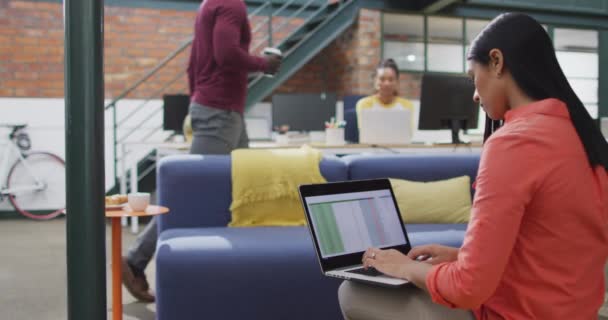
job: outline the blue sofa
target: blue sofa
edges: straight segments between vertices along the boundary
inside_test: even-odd
[[[276,227],[230,228],[226,227],[230,220],[231,186],[231,162],[229,156],[188,156],[165,157],[159,164],[157,179],[159,205],[169,206],[172,212],[159,218],[159,241],[157,246],[156,267],[157,320],[204,319],[341,319],[336,292],[341,281],[322,276],[307,227]],[[418,181],[430,181],[465,175],[475,178],[480,155],[399,155],[330,157],[322,159],[320,171],[328,181],[392,177]],[[454,246],[461,246],[466,224],[413,224],[406,226],[412,245],[438,243]]]

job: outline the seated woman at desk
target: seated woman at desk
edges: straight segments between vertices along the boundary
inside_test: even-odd
[[[413,105],[410,101],[398,96],[399,74],[399,68],[393,59],[386,59],[381,61],[376,70],[374,84],[374,86],[376,93],[372,95],[363,98],[357,102],[356,107],[358,127],[361,128],[362,118],[362,110],[367,109],[377,109],[381,110],[386,109],[405,109],[413,112]]]

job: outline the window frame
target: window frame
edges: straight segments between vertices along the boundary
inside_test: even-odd
[[[385,23],[384,14],[414,15],[423,17],[424,61],[424,70],[418,70],[400,66],[398,71],[417,75],[428,73],[455,74],[466,74],[467,62],[466,64],[467,44],[467,25],[469,20],[483,20],[492,21],[486,17],[463,16],[445,15],[432,15],[422,14],[418,12],[404,11],[381,11],[381,35],[380,39],[381,53],[381,58],[386,59],[384,46],[385,40],[384,34],[385,28]],[[462,23],[462,39],[461,43],[463,52],[462,68],[463,72],[443,71],[438,70],[430,71],[428,67],[429,61],[428,49],[429,43],[429,17],[437,17],[461,19]],[[587,104],[596,106],[598,110],[597,115],[597,119],[601,118],[601,112],[600,107],[601,103],[601,71],[600,66],[603,55],[608,55],[608,52],[604,53],[601,50],[600,40],[601,36],[600,33],[605,30],[601,28],[595,28],[580,26],[564,23],[541,23],[545,26],[555,50],[555,29],[572,29],[586,31],[596,31],[598,39],[598,46],[597,50],[598,60],[598,74],[597,78],[583,77],[572,77],[572,79],[594,80],[598,82],[597,91],[597,102]]]
[[[558,51],[555,47],[555,29],[565,29],[585,31],[594,31],[596,32],[598,47],[597,45],[597,50],[595,53],[598,57],[598,74],[596,78],[590,77],[571,77],[565,76],[570,84],[570,79],[577,80],[595,80],[597,83],[597,101],[593,103],[580,100],[587,109],[587,105],[595,106],[597,110],[597,115],[591,115],[594,120],[599,120],[601,117],[600,107],[601,103],[600,84],[600,76],[601,72],[600,68],[600,64],[602,52],[600,50],[600,33],[603,29],[594,29],[564,24],[548,24],[548,32],[552,42],[556,55]],[[568,51],[558,50],[561,52],[578,52],[576,51]]]
[[[380,41],[381,51],[381,59],[386,59],[385,55],[386,53],[384,49],[385,39],[384,35],[385,27],[385,20],[384,18],[385,14],[391,14],[412,15],[421,16],[423,19],[423,37],[424,41],[422,42],[424,46],[424,70],[417,70],[399,66],[399,71],[402,72],[418,74],[427,73],[456,74],[466,74],[466,20],[470,19],[475,20],[488,20],[484,18],[478,18],[457,16],[445,15],[431,15],[421,14],[417,12],[403,12],[381,11],[381,25],[380,29],[381,33]],[[429,25],[428,17],[448,18],[453,19],[460,19],[462,27],[461,29],[462,39],[460,44],[462,47],[463,55],[462,68],[463,72],[444,71],[438,70],[430,71],[428,67]],[[416,44],[420,42],[412,42]]]

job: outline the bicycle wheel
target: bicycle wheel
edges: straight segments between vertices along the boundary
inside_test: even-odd
[[[36,178],[43,184],[43,188],[39,190],[18,191],[8,196],[9,200],[17,211],[26,217],[38,220],[45,220],[54,218],[64,211],[66,199],[65,162],[59,157],[50,153],[42,152],[33,152],[25,155],[25,165],[23,161],[17,161],[10,170],[7,183],[9,189],[16,189],[20,187],[26,187],[36,185]]]

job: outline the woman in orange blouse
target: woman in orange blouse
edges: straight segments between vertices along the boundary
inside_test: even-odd
[[[476,90],[474,96],[492,120],[504,120],[504,125],[486,140],[482,152],[470,222],[461,249],[432,245],[413,248],[407,256],[393,250],[368,249],[363,257],[363,265],[375,268],[388,275],[408,279],[418,287],[393,290],[345,282],[338,292],[345,319],[595,319],[604,297],[604,267],[608,254],[608,144],[568,83],[558,63],[550,38],[540,24],[527,15],[507,13],[495,18],[475,39],[468,55],[470,76],[474,79]],[[420,256],[430,256],[429,260],[421,262],[414,260]]]

